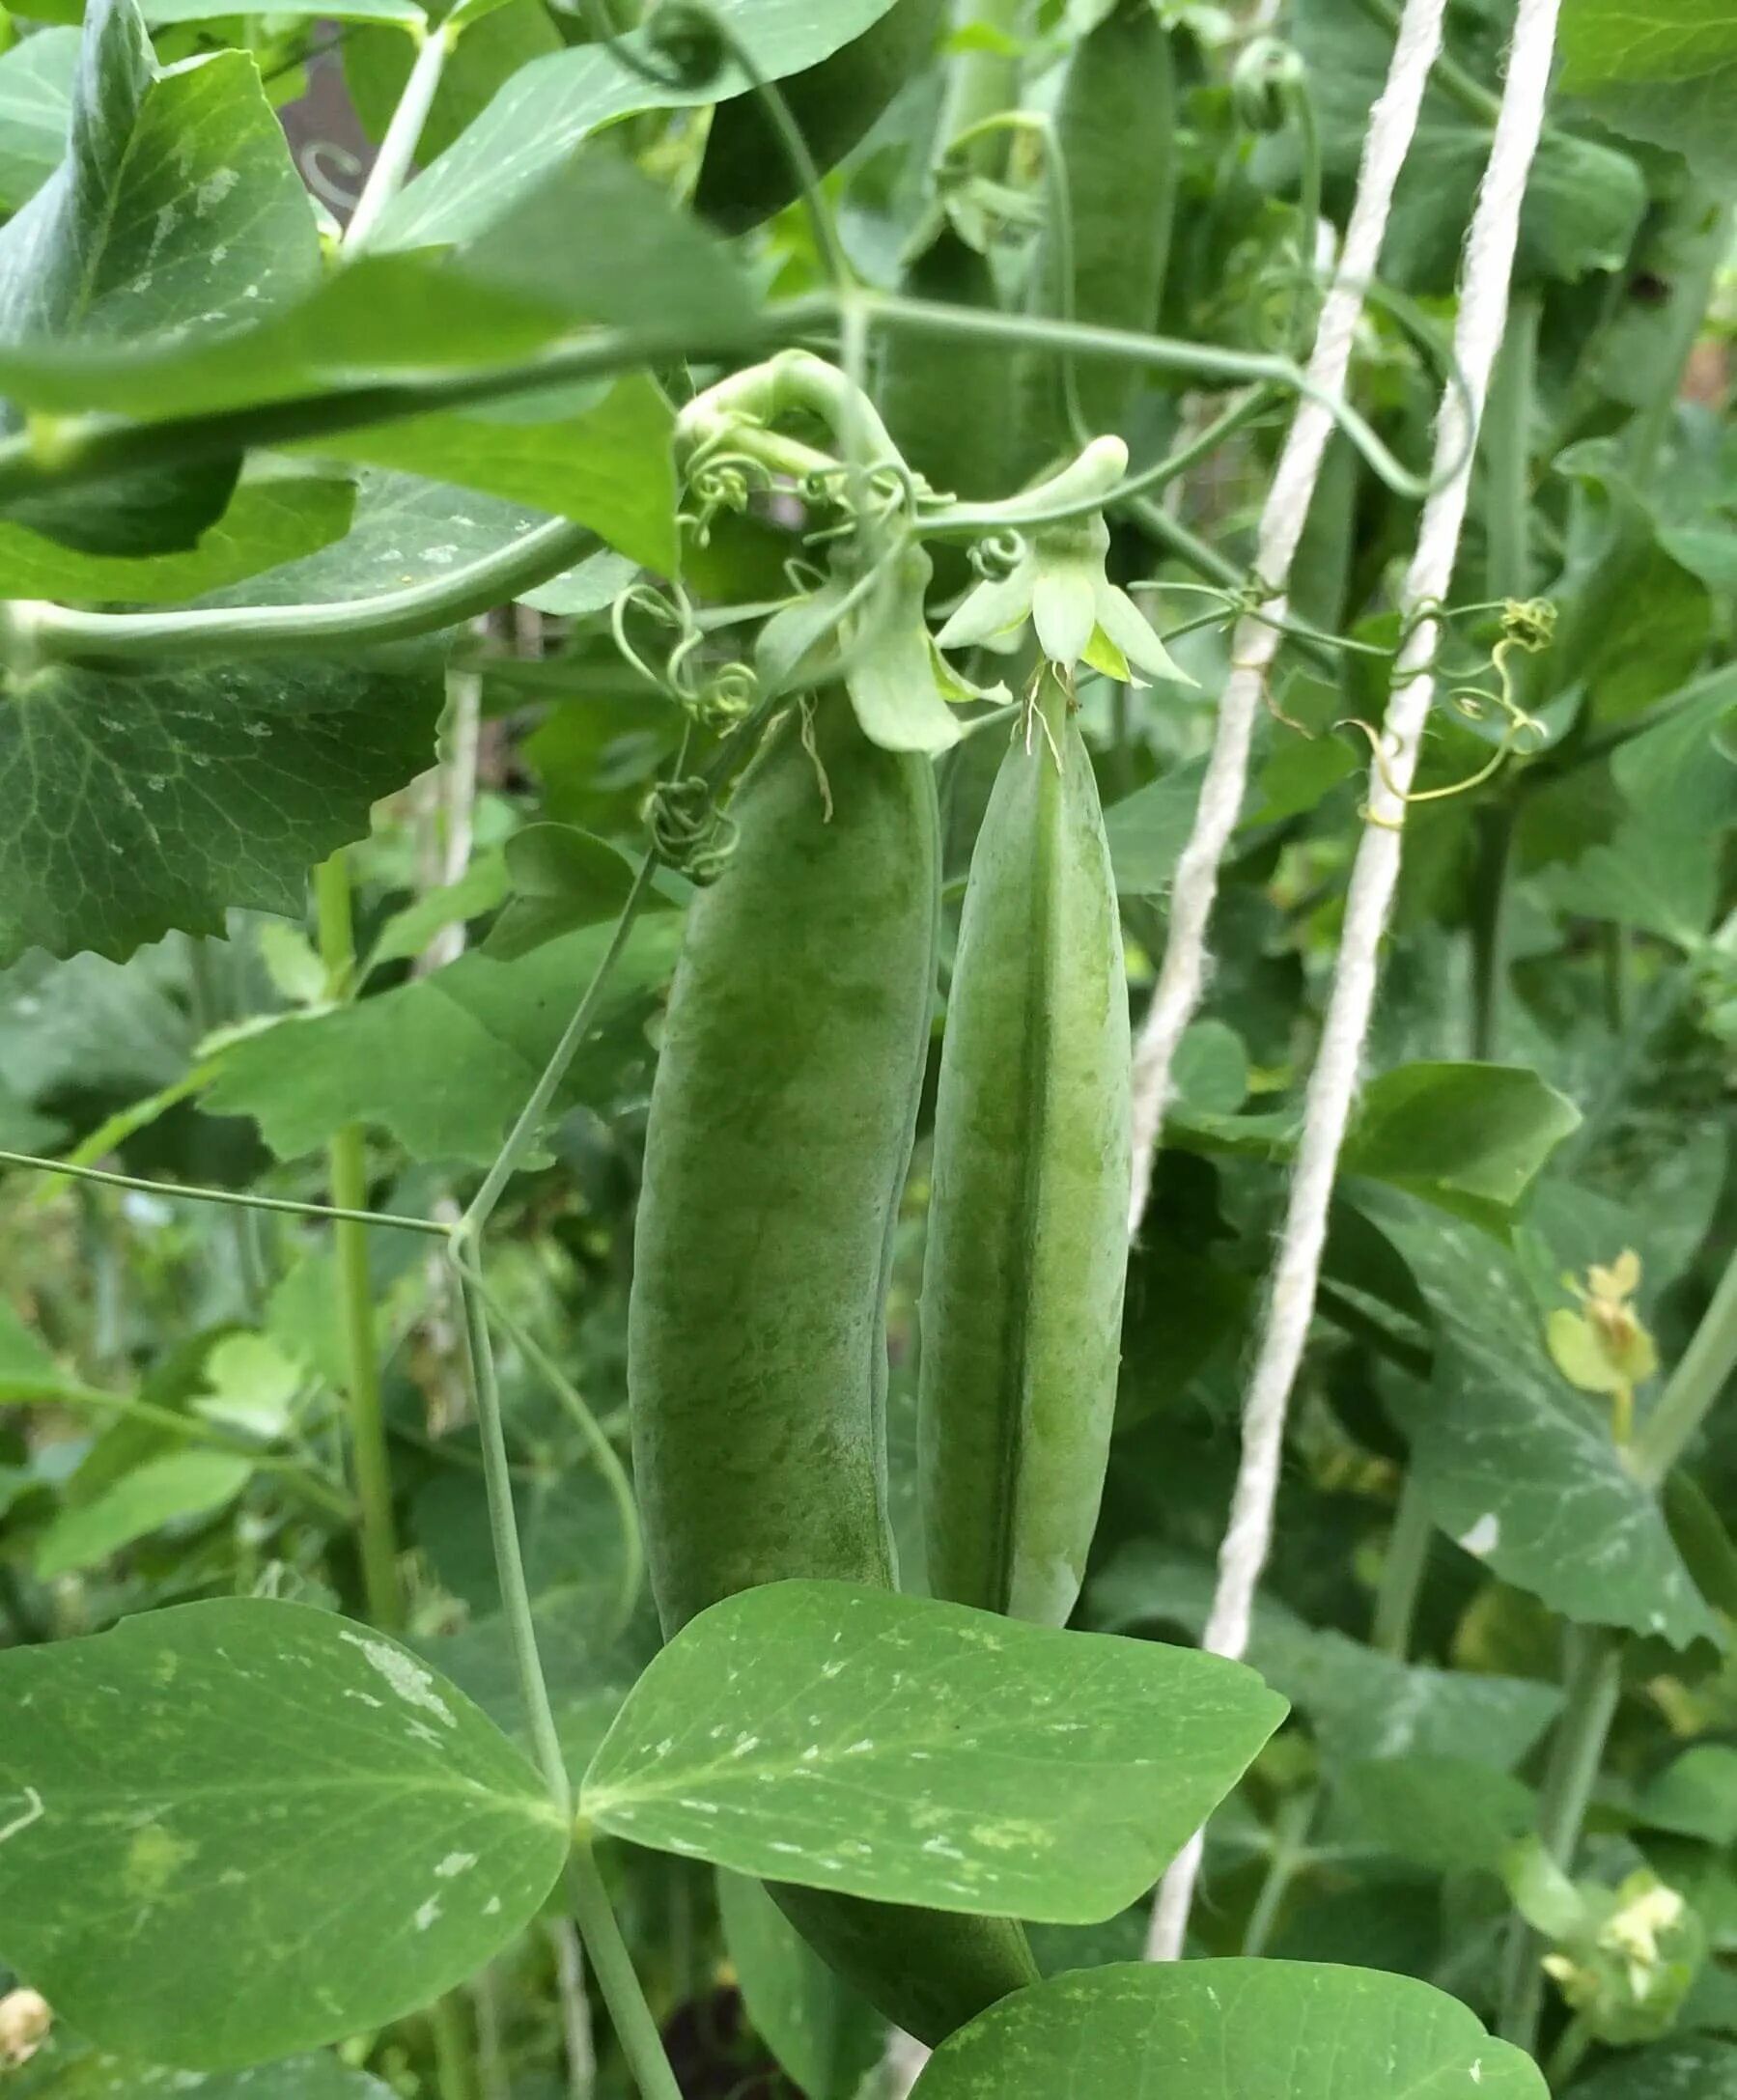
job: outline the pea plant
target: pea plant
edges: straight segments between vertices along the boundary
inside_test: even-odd
[[[1255,10],[1187,0],[30,0],[0,18],[0,2089],[19,2100],[1544,2100],[1737,2097],[1737,445],[1728,429],[1737,29],[1715,0],[1304,0]]]

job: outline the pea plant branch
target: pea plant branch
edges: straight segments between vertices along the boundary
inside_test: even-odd
[[[1288,1400],[1312,1318],[1329,1208],[1373,1007],[1382,937],[1397,882],[1407,796],[1436,685],[1429,665],[1435,631],[1433,613],[1448,591],[1469,492],[1470,462],[1488,380],[1501,340],[1522,202],[1542,125],[1556,26],[1557,0],[1521,0],[1497,133],[1469,235],[1455,340],[1457,369],[1465,376],[1470,401],[1451,391],[1443,400],[1437,426],[1438,470],[1458,464],[1427,500],[1402,600],[1403,645],[1371,787],[1368,823],[1355,860],[1337,966],[1307,1095],[1296,1166],[1262,1333],[1244,1406],[1243,1451],[1203,1645],[1235,1658],[1247,1649],[1256,1586],[1270,1548]],[[1204,1846],[1198,1835],[1165,1875],[1155,1910],[1152,1951],[1162,1959],[1179,1957]]]

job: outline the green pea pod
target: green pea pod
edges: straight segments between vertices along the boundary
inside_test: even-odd
[[[731,803],[740,840],[719,880],[692,903],[654,1083],[630,1309],[629,1362],[635,1472],[652,1582],[666,1634],[719,1598],[762,1582],[799,1577],[890,1583],[893,1564],[885,1506],[885,1297],[899,1195],[911,1150],[930,1026],[939,922],[939,824],[933,770],[922,757],[885,752],[863,738],[842,690],[817,699],[810,740],[795,711],[772,731]],[[800,1929],[891,2019],[935,2040],[1034,1975],[1021,1932],[1010,1923],[882,1909],[841,1897],[773,1888]]]
[[[1176,98],[1170,36],[1151,0],[1124,0],[1079,42],[1070,58],[1055,117],[1055,142],[1067,173],[1073,230],[1073,318],[1084,322],[1146,333],[1158,321],[1174,211]],[[1068,423],[1062,361],[1037,350],[1021,359],[1021,391],[1028,467],[1033,470],[1077,444]],[[1075,359],[1079,406],[1090,434],[1126,434],[1142,378],[1136,367],[1099,359]],[[1060,314],[1062,252],[1053,216],[1033,250],[1031,305],[1046,314]]]
[[[945,0],[898,0],[864,33],[827,58],[777,84],[820,174],[825,175],[863,138],[907,80],[931,58],[943,15]],[[717,105],[695,191],[695,208],[722,231],[735,235],[760,224],[793,202],[798,192],[796,174],[777,129],[757,94],[751,92]]]
[[[991,499],[1010,493],[1009,458],[1013,406],[1010,362],[1005,348],[990,339],[952,341],[896,329],[888,333],[878,375],[876,403],[904,459],[937,490],[971,502]],[[944,221],[933,240],[908,263],[902,289],[912,296],[991,311],[998,309],[997,290],[989,260]]]
[[[1061,1625],[1077,1598],[1101,1499],[1114,1413],[1131,1171],[1129,1011],[1114,884],[1092,767],[1059,682],[1051,674],[1033,721],[1003,761],[976,844],[965,900],[937,1100],[933,1183],[921,1308],[920,1475],[931,1588],[941,1598]]]

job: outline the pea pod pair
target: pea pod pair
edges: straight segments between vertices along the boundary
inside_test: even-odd
[[[795,711],[773,729],[731,804],[740,841],[718,882],[694,900],[669,1007],[651,1108],[630,1314],[629,1367],[636,1476],[653,1583],[666,1634],[719,1598],[757,1583],[802,1576],[890,1583],[893,1563],[885,1504],[885,1293],[899,1196],[909,1162],[929,1037],[939,909],[939,825],[933,770],[923,758],[879,750],[860,734],[843,691],[826,690],[814,704],[811,738]],[[809,1890],[772,1890],[822,1953],[907,2030],[936,2041],[999,1997],[1036,1978],[1022,1934],[1012,1923],[872,1905]]]

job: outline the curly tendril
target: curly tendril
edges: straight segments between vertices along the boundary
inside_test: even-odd
[[[694,774],[658,783],[647,798],[642,814],[660,858],[701,888],[716,881],[736,848],[739,827],[717,807],[710,785],[703,775]]]
[[[986,535],[972,544],[968,550],[968,560],[974,571],[987,580],[999,581],[1009,576],[1028,553],[1028,544],[1024,534],[1013,529],[1006,529]]]
[[[1473,790],[1495,775],[1511,755],[1528,755],[1541,747],[1548,735],[1544,724],[1525,709],[1514,693],[1510,658],[1515,649],[1534,654],[1552,645],[1557,611],[1551,600],[1502,601],[1502,633],[1491,652],[1490,665],[1499,680],[1497,692],[1462,680],[1448,686],[1443,698],[1463,719],[1479,724],[1489,718],[1492,708],[1504,718],[1501,740],[1487,762],[1469,776],[1435,789],[1401,791],[1388,770],[1398,748],[1360,719],[1349,718],[1335,726],[1354,728],[1369,742],[1374,768],[1391,796],[1404,806],[1447,799]],[[1443,627],[1453,614],[1432,601],[1419,605],[1411,630],[1428,621]],[[1361,813],[1365,820],[1397,830],[1400,822],[1377,815],[1366,802]],[[1425,664],[1419,675],[1440,675],[1437,664]]]

